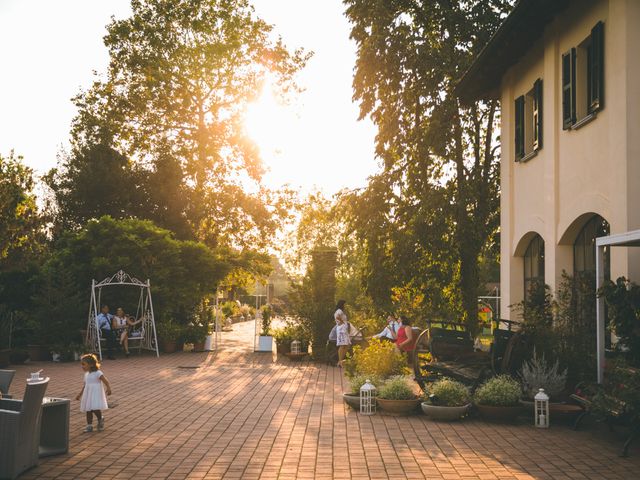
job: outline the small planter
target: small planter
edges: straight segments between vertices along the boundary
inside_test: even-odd
[[[513,422],[522,412],[522,408],[520,405],[514,406],[496,406],[482,405],[478,404],[476,406],[482,418],[490,421],[505,422]]]
[[[390,415],[409,415],[415,413],[421,402],[419,398],[404,400],[392,400],[377,398],[377,404],[381,410]]]
[[[193,351],[196,352],[203,352],[205,349],[205,341],[200,341],[202,342],[194,342],[193,345]]]
[[[466,414],[471,405],[469,404],[462,406],[444,406],[432,405],[423,401],[421,404],[422,411],[433,420],[438,421],[453,421],[458,420]]]
[[[273,337],[271,336],[259,336],[258,348],[257,351],[260,352],[272,352],[273,348]]]
[[[360,407],[360,397],[359,393],[343,393],[343,400],[348,406],[357,411],[359,411]]]

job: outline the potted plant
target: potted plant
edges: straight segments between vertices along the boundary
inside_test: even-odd
[[[376,376],[356,375],[349,379],[350,392],[343,393],[343,400],[347,405],[355,410],[359,410],[360,406],[360,389],[367,380],[375,386],[383,384],[380,378]]]
[[[424,413],[434,420],[447,421],[458,420],[466,414],[471,405],[470,400],[470,393],[467,387],[457,381],[445,377],[434,382],[429,388],[425,401],[421,403],[421,407]]]
[[[157,323],[157,332],[159,339],[160,346],[164,353],[173,353],[177,350],[178,340],[183,332],[182,327],[170,320],[167,320]]]
[[[208,325],[197,323],[193,323],[184,328],[182,338],[184,343],[193,344],[193,352],[200,352],[204,351],[205,341],[208,334]]]
[[[512,421],[521,413],[522,409],[520,402],[522,390],[518,381],[507,375],[499,375],[484,382],[476,391],[474,395],[474,401],[481,416],[489,420],[506,421]]]
[[[270,334],[270,330],[272,313],[270,305],[266,304],[261,309],[262,320],[261,323],[261,330],[259,338],[258,351],[261,352],[271,352],[273,347],[273,338]]]
[[[397,375],[390,378],[386,381],[378,391],[377,400],[378,406],[385,412],[394,415],[407,415],[415,412],[420,402],[420,400],[404,376]]]

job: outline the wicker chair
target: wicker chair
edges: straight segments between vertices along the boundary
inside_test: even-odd
[[[41,381],[27,384],[23,400],[0,399],[0,479],[13,479],[26,470],[38,464],[39,453],[40,425],[43,399],[49,380],[48,378]]]
[[[8,394],[10,385],[15,374],[15,370],[0,370],[0,392],[4,398],[12,398]]]

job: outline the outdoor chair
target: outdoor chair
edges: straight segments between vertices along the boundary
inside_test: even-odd
[[[13,378],[15,374],[15,370],[0,370],[0,392],[3,398],[11,398],[8,392]]]
[[[42,409],[42,403],[49,380],[48,378],[38,382],[28,383],[22,400],[8,399],[0,399],[0,479],[13,479],[28,469],[37,465],[39,456],[40,428]]]

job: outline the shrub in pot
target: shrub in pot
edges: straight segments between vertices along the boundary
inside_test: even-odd
[[[557,400],[564,391],[566,386],[568,372],[566,368],[562,371],[559,370],[559,362],[558,360],[552,365],[547,362],[544,354],[539,358],[534,348],[532,359],[523,363],[522,368],[519,374],[522,381],[522,387],[524,394],[524,398],[532,401],[539,390],[539,388],[543,388],[550,399]]]
[[[157,324],[157,333],[160,345],[164,353],[174,353],[177,349],[178,342],[183,332],[182,326],[170,320],[168,321],[162,321]]]
[[[420,399],[416,395],[413,389],[404,376],[397,375],[390,378],[386,381],[378,391],[377,400],[378,406],[385,412],[396,415],[407,415],[415,412],[420,403]]]
[[[208,334],[209,334],[208,325],[197,323],[192,323],[184,328],[182,336],[184,343],[188,343],[193,344],[193,352],[200,352],[204,350],[205,341]]]
[[[407,365],[405,357],[395,349],[395,345],[390,342],[384,341],[377,339],[371,339],[368,346],[364,348],[360,346],[354,346],[352,353],[344,363],[345,372],[348,376],[365,375],[376,376],[380,378],[387,378],[391,376],[404,374]]]
[[[467,387],[461,383],[446,377],[435,381],[429,388],[424,402],[422,402],[421,407],[424,413],[434,420],[451,421],[459,419],[466,414],[470,406],[470,393]]]
[[[382,381],[378,376],[356,375],[349,378],[350,392],[343,393],[343,401],[355,410],[359,410],[360,398],[360,388],[364,385],[367,380],[375,386],[382,385]]]
[[[474,395],[474,401],[480,413],[484,418],[492,420],[514,420],[521,412],[520,398],[522,393],[521,387],[518,381],[507,375],[499,375],[484,382],[476,391]]]

